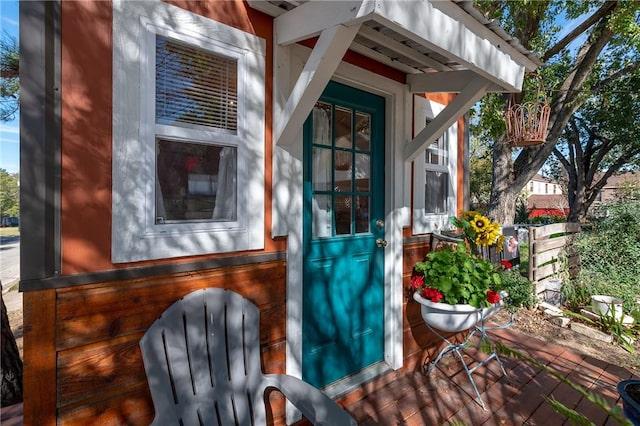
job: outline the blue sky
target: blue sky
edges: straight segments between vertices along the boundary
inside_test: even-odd
[[[17,115],[13,121],[0,123],[0,167],[11,173],[19,172],[19,116]],[[10,0],[0,0],[0,34],[4,34],[5,32],[14,37],[18,40],[18,1]]]

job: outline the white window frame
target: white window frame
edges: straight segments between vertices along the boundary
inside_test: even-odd
[[[266,44],[264,39],[160,1],[114,1],[113,136],[112,259],[114,263],[259,249],[264,249],[264,164],[265,66]],[[238,65],[238,123],[236,135],[213,129],[203,132],[180,127],[155,124],[155,41],[156,33],[237,61]],[[213,145],[237,147],[237,217],[235,221],[211,221],[156,224],[155,200],[156,180],[156,136],[176,141],[201,142],[204,134]]]
[[[445,140],[448,152],[448,161],[446,166],[426,166],[426,149],[413,162],[414,175],[413,182],[413,216],[412,231],[414,235],[438,232],[451,228],[449,218],[456,215],[457,185],[457,140],[458,126],[456,121],[441,137]],[[447,212],[440,214],[427,213],[424,207],[425,203],[426,169],[447,171],[449,178],[449,183],[447,205]],[[423,130],[427,122],[433,120],[446,106],[430,100],[421,96],[414,95],[414,135]]]

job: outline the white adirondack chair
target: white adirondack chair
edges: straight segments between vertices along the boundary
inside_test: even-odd
[[[210,288],[191,293],[173,304],[152,325],[140,341],[144,364],[156,414],[153,425],[266,425],[265,389],[276,388],[314,424],[335,426],[357,425],[352,417],[318,389],[303,381],[291,376],[278,374],[263,374],[261,367],[259,336],[259,310],[251,301],[229,290]]]

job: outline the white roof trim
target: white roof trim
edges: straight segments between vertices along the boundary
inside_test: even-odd
[[[406,161],[412,161],[450,127],[463,115],[486,93],[491,83],[487,80],[477,75],[473,80],[469,81],[466,87],[417,135],[416,135],[412,141],[405,145],[404,150],[404,157]]]
[[[525,72],[538,68],[535,58],[513,39],[508,40],[479,19],[485,19],[462,0],[400,0],[345,0],[337,1],[315,0],[248,0],[250,6],[274,17],[274,35],[276,52],[294,43],[321,35],[309,59],[281,110],[274,108],[274,141],[283,148],[290,146],[348,48],[406,73],[409,90],[414,93],[442,92],[459,93],[453,102],[419,135],[405,147],[405,160],[411,160],[487,92],[517,92],[521,90]]]

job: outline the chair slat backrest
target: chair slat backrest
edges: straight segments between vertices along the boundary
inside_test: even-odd
[[[259,311],[255,305],[240,295],[221,289],[211,288],[191,293],[172,305],[150,328],[141,340],[142,353],[156,413],[155,423],[162,424],[207,425],[216,424],[260,425],[266,423],[263,376],[260,361],[259,330]]]

